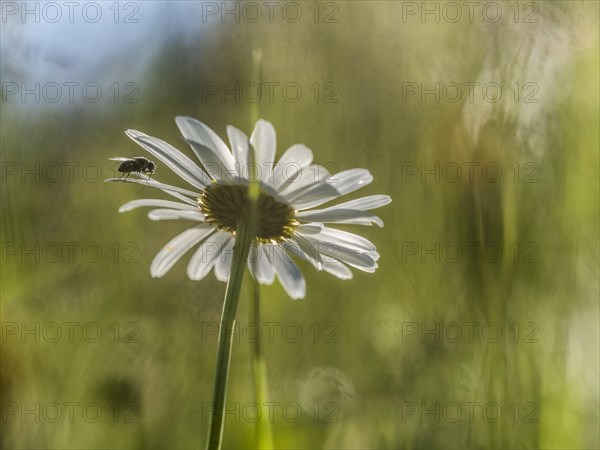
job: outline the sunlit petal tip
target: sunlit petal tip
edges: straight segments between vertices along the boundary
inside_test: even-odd
[[[342,280],[348,280],[353,278],[353,274],[351,270],[346,265],[339,261],[331,259],[327,261],[324,265],[324,270],[336,277]]]
[[[221,274],[216,271],[213,271],[216,279],[221,282],[227,282],[229,278],[228,276],[225,276]]]
[[[226,130],[236,165],[236,170],[239,176],[243,175],[247,172],[249,139],[246,134],[234,126],[228,125]]]
[[[199,222],[204,222],[205,218],[204,214],[197,210],[186,210],[178,209],[160,208],[152,210],[148,214],[148,218],[153,221],[168,220],[189,220]],[[204,227],[208,228],[208,225],[204,225]]]
[[[261,168],[260,178],[263,182],[267,182],[272,179],[272,172],[276,151],[276,143],[277,139],[275,129],[271,123],[263,119],[259,119],[256,124],[255,128],[250,138],[250,142],[255,151],[256,164]]]
[[[274,247],[273,258],[274,268],[277,274],[277,276],[284,289],[292,299],[299,299],[304,297],[306,293],[306,283],[304,278],[296,263],[286,255],[284,249],[279,247]]]
[[[255,124],[255,126],[254,130],[255,130],[260,127],[268,127],[274,131],[275,131],[275,129],[273,125],[270,121],[261,118],[260,120],[259,118]]]
[[[126,212],[142,207],[158,207],[163,208],[178,209],[184,211],[190,211],[199,212],[197,205],[191,205],[186,203],[182,203],[169,200],[157,199],[137,199],[128,202],[124,204],[119,208],[119,212]]]

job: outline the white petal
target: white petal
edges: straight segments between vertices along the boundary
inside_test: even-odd
[[[277,247],[273,253],[274,259],[274,267],[280,282],[285,290],[292,299],[299,299],[304,297],[306,293],[306,284],[303,276],[298,267],[284,252],[281,248]]]
[[[297,191],[293,196],[288,196],[287,200],[292,207],[297,210],[309,209],[320,205],[341,196],[342,194],[336,190],[333,186],[325,182],[319,183],[299,192]]]
[[[314,222],[312,223],[298,225],[296,229],[301,232],[307,234],[317,234],[321,232],[325,226],[321,223]]]
[[[306,187],[318,184],[327,178],[330,174],[326,168],[317,164],[311,164],[310,166],[306,167],[295,177],[287,179],[283,182],[278,190],[279,194],[286,198],[286,199],[292,197],[297,192],[305,189]]]
[[[302,144],[294,144],[284,153],[275,166],[273,170],[272,182],[268,183],[274,188],[277,189],[287,180],[294,179],[302,169],[310,165],[313,159],[313,153],[309,148]]]
[[[204,225],[200,225],[189,229],[180,234],[170,241],[160,250],[151,263],[150,272],[153,277],[161,277],[189,250],[195,245],[214,231],[214,228]]]
[[[172,191],[168,191],[164,190],[163,192],[164,192],[182,201],[195,208],[198,208],[198,201],[196,196],[193,200],[179,193]]]
[[[168,193],[170,193],[169,191],[178,193],[193,197],[197,198],[201,195],[199,193],[187,190],[182,188],[157,182],[157,181],[145,178],[144,179],[132,178],[111,178],[104,181],[107,182],[126,182],[139,184],[160,189]]]
[[[253,245],[250,247],[247,265],[250,272],[252,276],[255,280],[260,281],[255,273],[255,269],[257,268],[259,261],[262,255],[260,253],[260,249],[257,245]]]
[[[300,233],[294,233],[292,238],[299,246],[306,255],[311,261],[317,270],[322,270],[322,260],[320,254],[318,250],[315,246]]]
[[[272,256],[275,246],[271,244],[260,244],[257,246],[252,246],[250,252],[248,263],[248,266],[253,277],[260,283],[269,285],[273,283],[275,276],[273,264],[273,256]]]
[[[332,228],[326,227],[322,227],[319,233],[312,233],[314,238],[326,242],[338,242],[361,251],[372,252],[376,252],[376,247],[368,240],[355,234]],[[305,233],[305,227],[301,226],[297,228],[300,232]]]
[[[330,177],[325,181],[335,187],[337,191],[344,195],[359,189],[371,183],[373,179],[373,177],[367,169],[358,168],[356,169],[352,169],[340,172]]]
[[[344,264],[336,260],[329,259],[323,262],[323,269],[327,272],[335,276],[340,279],[344,280],[351,279],[353,276],[352,271]]]
[[[151,207],[160,207],[176,209],[194,211],[198,211],[198,208],[188,204],[184,204],[168,200],[158,199],[138,199],[126,203],[119,208],[119,213],[127,212],[140,207],[150,206]]]
[[[295,216],[299,219],[307,221],[314,221],[328,223],[340,223],[370,225],[374,223],[382,227],[384,222],[377,216],[367,212],[366,211],[386,205],[391,202],[391,197],[384,195],[374,195],[353,200],[340,204],[329,207],[324,209],[298,212]]]
[[[317,210],[297,213],[295,218],[311,222],[315,221],[326,223],[355,224],[364,225],[371,225],[374,223],[383,228],[383,221],[377,216],[367,211],[363,211],[352,209],[335,209],[328,211],[319,211]]]
[[[353,169],[344,171],[329,177],[321,183],[307,188],[301,191],[296,191],[294,195],[287,198],[295,209],[305,209],[315,207],[340,196],[348,194],[361,188],[367,185],[373,180],[373,176],[365,169]]]
[[[212,182],[205,172],[190,159],[181,152],[169,144],[159,139],[134,130],[127,130],[126,134],[133,140],[154,156],[159,159],[179,176],[196,188],[202,189]]]
[[[322,245],[321,247],[326,255],[321,257],[321,268],[327,272],[343,280],[350,279],[354,276],[353,275],[350,269],[346,265],[330,256],[326,256],[335,251],[335,244],[331,245]],[[292,240],[289,240],[282,244],[285,249],[286,257],[293,257],[310,262],[315,266],[315,261],[311,258],[302,250],[297,242]]]
[[[294,259],[298,259],[309,262],[318,270],[322,270],[322,258],[319,253],[318,261],[313,257],[310,256],[305,252],[297,241],[293,239],[290,239],[279,245],[284,251],[287,257],[293,261]],[[309,252],[313,253],[316,251],[312,250]]]
[[[215,276],[218,280],[223,282],[227,282],[229,277],[232,262],[233,258],[233,250],[235,239],[230,235],[228,239],[222,246],[221,254],[219,255],[215,264],[214,271]]]
[[[189,278],[193,280],[200,280],[208,274],[215,264],[223,248],[223,245],[230,236],[229,233],[223,232],[217,232],[202,243],[198,249],[191,258],[187,267],[187,273]]]
[[[175,119],[178,127],[181,133],[198,157],[211,177],[218,181],[223,180],[228,181],[235,177],[235,161],[233,156],[226,145],[216,133],[206,125],[199,121],[190,117],[179,116]]]
[[[323,261],[329,261],[333,259],[341,261],[366,272],[374,272],[377,267],[376,259],[380,256],[375,252],[364,252],[338,242],[325,241],[321,241],[315,238],[315,235],[306,235],[305,238],[314,245],[323,256]]]
[[[156,209],[149,212],[148,215],[149,219],[157,221],[158,220],[190,220],[202,222],[206,219],[202,212],[198,210],[192,211],[187,210],[161,209]]]
[[[319,212],[323,212],[338,209],[353,209],[362,211],[366,211],[378,208],[386,205],[391,203],[391,198],[386,195],[374,195],[360,198],[349,201],[343,203],[319,210]],[[316,212],[316,210],[310,212]]]
[[[250,142],[255,150],[255,160],[260,172],[260,180],[264,182],[269,182],[272,178],[272,169],[275,157],[276,149],[276,133],[274,127],[270,122],[261,119],[257,121],[255,128],[250,138]]]
[[[241,176],[247,178],[248,154],[248,149],[249,143],[248,136],[240,130],[232,126],[227,126],[227,133],[232,151],[234,156],[237,173]]]

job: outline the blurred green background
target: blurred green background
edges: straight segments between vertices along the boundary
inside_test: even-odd
[[[261,116],[275,124],[279,156],[294,142],[313,148],[317,162],[341,170],[364,166],[375,176],[372,184],[354,195],[389,194],[394,203],[378,211],[386,227],[340,226],[373,240],[381,254],[378,271],[343,282],[301,263],[308,287],[305,300],[291,301],[278,283],[262,289],[262,344],[268,368],[271,419],[276,448],[599,448],[598,151],[598,2],[495,2],[503,17],[476,9],[471,22],[465,4],[459,21],[448,3],[353,1],[280,3],[269,19],[269,5],[257,2],[262,17],[234,2],[118,3],[118,21],[109,3],[100,3],[105,19],[47,22],[21,18],[2,2],[2,94],[0,132],[2,167],[1,366],[2,448],[151,448],[202,448],[208,428],[206,408],[211,399],[217,343],[215,332],[226,287],[211,275],[197,283],[185,278],[185,258],[160,280],[149,277],[149,262],[165,243],[189,225],[179,222],[151,222],[142,210],[120,215],[117,207],[131,199],[168,197],[144,186],[105,184],[117,167],[106,158],[145,154],[122,133],[130,127],[161,138],[189,154],[172,119],[189,114],[210,125],[222,138],[229,123],[251,133],[250,115],[257,104],[251,91],[253,49],[263,49],[263,83],[273,83],[272,99],[264,88],[260,103]],[[250,297],[244,293],[238,312],[240,334],[233,351],[224,448],[255,448]],[[64,94],[53,104],[50,82],[99,83],[104,95],[99,102],[87,101],[77,89],[72,104]],[[464,83],[498,83],[502,97],[491,102],[478,87],[470,99]],[[159,163],[156,180],[184,185]],[[40,99],[13,93],[15,87],[33,89],[40,82]],[[502,168],[501,176],[482,172],[485,165]],[[439,9],[439,15],[420,16],[423,8]],[[221,19],[222,7],[241,12]],[[463,87],[462,96],[455,101],[455,84]],[[222,89],[237,89],[239,99]]]

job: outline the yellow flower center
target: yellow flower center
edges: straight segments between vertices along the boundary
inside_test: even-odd
[[[235,234],[238,221],[244,215],[249,215],[248,187],[244,185],[213,183],[204,189],[198,200],[199,206],[206,218],[206,222],[215,226],[221,230]],[[293,229],[298,223],[295,219],[295,211],[287,204],[277,200],[262,190],[260,196],[256,204],[258,221],[258,229],[256,233],[256,239],[260,242],[279,242],[290,237]]]

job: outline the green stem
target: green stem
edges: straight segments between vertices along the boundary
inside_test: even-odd
[[[260,338],[256,338],[253,344],[253,360],[255,388],[255,397],[257,403],[261,409],[268,404],[268,385],[266,363],[262,353]],[[256,425],[256,449],[273,449],[273,441],[271,425],[268,414],[262,414],[259,419]],[[255,327],[260,327],[260,284],[255,280],[252,281],[253,289],[253,305],[251,319],[251,323],[255,323]]]
[[[236,239],[232,264],[226,291],[220,326],[213,398],[213,411],[210,422],[210,430],[206,447],[210,450],[219,450],[221,446],[224,424],[224,410],[226,402],[226,394],[232,345],[235,327],[235,319],[243,278],[253,236],[249,218],[245,216],[239,220],[236,230]]]
[[[252,73],[251,77],[252,81],[257,83],[258,86],[262,86],[262,71],[263,67],[262,60],[263,60],[261,48],[257,48],[253,50],[252,57]],[[250,115],[250,125],[253,126],[261,117],[261,102],[259,101],[251,104]]]
[[[262,354],[260,337],[253,342],[253,364],[255,387],[255,400],[261,409],[268,404],[268,387],[266,363]],[[262,414],[256,424],[256,449],[273,449],[273,442],[271,425],[268,414]],[[249,199],[256,202],[260,195],[260,186],[255,171],[255,163],[256,158],[253,147],[249,146],[250,179],[249,194]],[[260,284],[255,280],[251,280],[252,286],[253,307],[251,309],[251,323],[256,323],[257,330],[260,326]],[[253,63],[253,71],[252,78],[258,85],[262,85],[262,49],[258,48],[253,51],[252,57]],[[250,116],[251,127],[260,119],[261,105],[259,101],[252,105]],[[250,220],[253,227],[257,227],[258,216],[255,207],[251,212]]]

